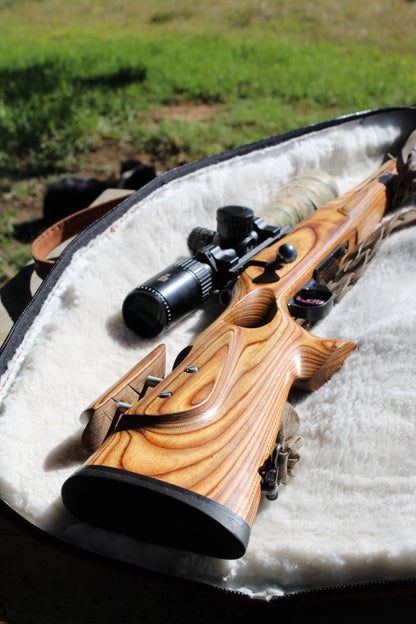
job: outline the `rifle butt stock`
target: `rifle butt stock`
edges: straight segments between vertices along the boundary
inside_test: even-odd
[[[250,527],[244,520],[222,505],[211,499],[191,491],[160,480],[122,469],[98,465],[89,465],[84,467],[65,482],[62,493],[65,504],[75,515],[96,525],[119,531],[151,543],[226,559],[240,558],[245,552],[250,538]]]
[[[286,314],[275,313],[275,317],[261,328],[237,326],[226,318],[211,326],[195,340],[190,352],[168,377],[170,390],[162,390],[167,381],[162,382],[123,415],[117,431],[108,438],[81,469],[65,482],[62,493],[65,506],[76,515],[93,523],[122,531],[148,541],[221,558],[238,558],[244,554],[261,497],[261,469],[273,452],[289,390],[295,378],[306,384],[311,378],[315,389],[336,371],[355,346],[352,342],[324,340],[311,335]],[[254,322],[252,297],[248,297],[250,324]],[[270,341],[274,343],[266,354],[258,347]],[[261,313],[256,322],[260,322],[265,310],[260,306]]]

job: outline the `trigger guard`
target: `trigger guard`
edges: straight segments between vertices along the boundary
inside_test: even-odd
[[[291,315],[296,318],[300,318],[311,321],[317,321],[322,319],[329,313],[333,306],[334,302],[334,295],[330,289],[323,284],[318,284],[315,280],[311,280],[308,284],[297,293],[288,303],[288,308]]]

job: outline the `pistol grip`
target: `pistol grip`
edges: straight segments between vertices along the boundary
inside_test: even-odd
[[[355,344],[351,341],[337,340],[326,340],[310,335],[308,339],[308,346],[307,351],[304,351],[302,361],[303,366],[300,376],[293,382],[293,387],[301,390],[314,391],[323,385],[342,365],[345,360],[355,348]]]

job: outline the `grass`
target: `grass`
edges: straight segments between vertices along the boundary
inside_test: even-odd
[[[1,242],[0,249],[0,286],[3,285],[15,275],[17,270],[25,265],[30,257],[26,246],[19,243],[14,237],[14,228],[13,223],[16,217],[15,211],[3,210],[0,213],[0,238]]]
[[[22,180],[41,178],[76,169],[76,162],[103,145],[129,143],[166,168],[288,129],[357,110],[392,105],[411,105],[415,104],[416,78],[414,71],[416,4],[403,0],[336,3],[325,0],[255,1],[242,0],[200,1],[197,5],[189,0],[42,0],[0,1],[0,190],[10,190]],[[212,106],[212,113],[203,120],[164,118],[154,121],[154,112],[179,103]],[[0,226],[0,234],[6,242],[8,227]],[[3,213],[2,218],[7,225],[12,218]]]
[[[415,6],[405,2],[368,2],[365,8],[354,2],[342,9],[328,2],[238,2],[200,3],[197,10],[190,1],[142,2],[33,0],[29,2],[0,2],[3,31],[0,43],[0,84],[2,88],[2,103],[0,111],[1,155],[3,170],[30,175],[66,169],[68,157],[88,149],[100,142],[128,140],[159,158],[161,150],[167,147],[166,155],[191,159],[299,125],[330,116],[378,106],[414,103],[416,78],[412,70],[414,37],[404,41],[399,32],[391,33],[391,21],[397,12],[401,13],[400,29],[415,21]],[[144,109],[179,101],[222,104],[218,114],[201,127],[196,124],[172,122],[154,129],[139,123],[137,113]],[[382,41],[374,35],[377,30],[383,35]],[[345,26],[339,37],[340,22]]]

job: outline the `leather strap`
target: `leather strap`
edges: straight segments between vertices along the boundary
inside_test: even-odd
[[[47,274],[55,263],[55,259],[48,257],[58,246],[72,238],[81,232],[89,225],[108,212],[117,205],[124,199],[132,194],[132,190],[107,189],[89,206],[57,222],[40,234],[31,244],[31,252],[34,262],[36,273],[43,279]]]

